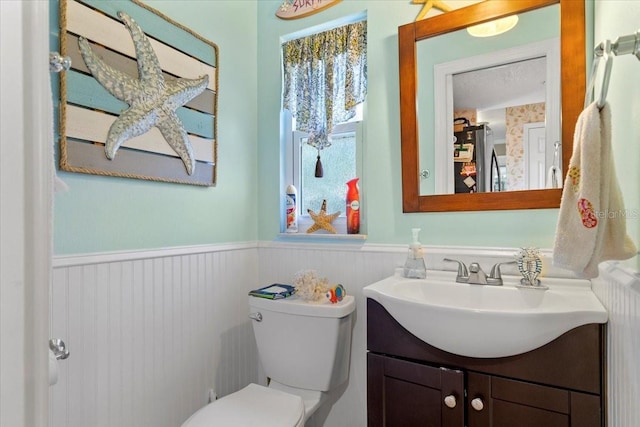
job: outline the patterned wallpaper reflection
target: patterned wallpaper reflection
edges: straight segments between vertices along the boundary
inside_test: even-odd
[[[523,125],[528,123],[545,122],[545,103],[537,103],[506,108],[506,164],[508,173],[507,180],[507,190],[525,190],[525,170],[524,147],[523,141],[524,137]]]

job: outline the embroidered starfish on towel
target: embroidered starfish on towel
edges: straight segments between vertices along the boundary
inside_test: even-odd
[[[87,40],[80,36],[79,46],[84,61],[94,77],[107,91],[120,100],[129,104],[129,108],[121,113],[109,129],[105,147],[105,155],[112,160],[120,146],[128,140],[145,133],[155,126],[159,129],[165,140],[180,157],[184,163],[188,174],[192,175],[195,168],[195,159],[189,138],[175,111],[204,91],[208,84],[208,75],[195,79],[180,78],[173,81],[165,81],[158,59],[148,39],[137,23],[124,12],[118,12],[118,16],[130,32],[135,48],[138,70],[138,80],[108,65],[93,52]]]
[[[337,233],[336,229],[330,224],[339,216],[341,212],[339,211],[329,215],[326,214],[326,200],[323,200],[322,206],[320,212],[317,214],[309,209],[307,210],[309,214],[314,222],[312,226],[307,229],[307,233],[311,233],[318,230],[323,229],[333,234]]]

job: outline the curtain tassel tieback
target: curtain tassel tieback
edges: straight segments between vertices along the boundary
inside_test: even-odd
[[[318,150],[317,161],[316,160],[315,171],[315,175],[313,175],[317,178],[322,178],[323,176],[323,167],[321,162],[320,151],[321,150]]]

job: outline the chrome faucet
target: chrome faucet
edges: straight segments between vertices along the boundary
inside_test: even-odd
[[[472,284],[480,284],[484,285],[488,284],[487,280],[487,276],[480,266],[478,262],[474,262],[469,265],[469,275],[467,279],[467,283]]]
[[[468,268],[462,261],[445,258],[444,261],[458,263],[458,269],[456,278],[456,282],[461,283],[487,285],[502,286],[503,282],[501,274],[501,265],[508,264],[515,264],[515,261],[497,263],[493,266],[488,277],[479,264],[476,262],[471,263]]]

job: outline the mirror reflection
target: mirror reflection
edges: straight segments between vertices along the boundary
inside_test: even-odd
[[[455,193],[467,193],[481,191],[500,191],[538,189],[545,188],[546,151],[546,124],[545,91],[547,61],[545,56],[481,69],[454,74],[452,79],[453,101],[453,183]]]
[[[554,179],[560,168],[560,153],[554,148],[559,146],[559,123],[557,109],[559,102],[559,87],[549,90],[546,84],[548,67],[552,78],[558,79],[559,71],[556,65],[548,66],[547,56],[543,56],[452,75],[452,85],[446,88],[447,94],[451,88],[453,95],[453,119],[452,130],[445,128],[437,133],[450,132],[445,137],[453,140],[442,155],[454,159],[447,166],[453,170],[435,176],[438,194],[525,190],[557,187],[558,180]],[[555,40],[549,45],[555,47],[559,43]],[[547,110],[555,112],[548,118]],[[444,104],[435,108],[447,108]]]
[[[416,45],[418,118],[419,132],[420,170],[424,172],[420,184],[420,195],[508,191],[556,188],[561,176],[560,125],[559,5],[556,4],[520,14],[516,27],[498,36],[482,38],[473,37],[464,29],[421,40]],[[444,50],[442,46],[455,47]]]

